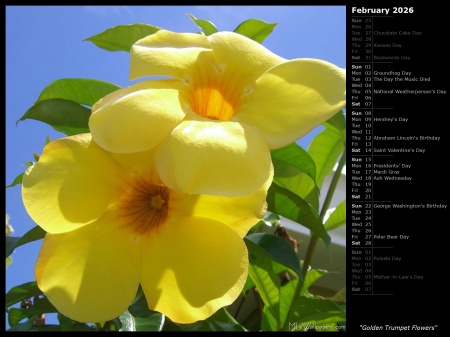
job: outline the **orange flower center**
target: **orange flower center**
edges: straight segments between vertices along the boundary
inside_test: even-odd
[[[225,89],[215,85],[209,85],[205,86],[199,86],[194,89],[193,100],[193,109],[198,115],[215,120],[222,120],[226,121],[231,119],[234,114],[237,100],[232,93],[227,93]]]
[[[120,216],[125,219],[127,225],[139,234],[145,233],[152,229],[157,227],[164,223],[168,216],[169,196],[169,189],[165,186],[152,184],[144,180],[139,180],[129,187],[129,189],[123,193],[119,204]]]

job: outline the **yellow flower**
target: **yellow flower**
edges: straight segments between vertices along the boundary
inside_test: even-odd
[[[325,61],[314,59],[299,59],[287,60],[274,54],[261,45],[237,33],[221,32],[209,36],[161,30],[136,42],[131,50],[131,80],[146,76],[167,76],[171,78],[147,80],[119,90],[105,97],[94,105],[89,123],[93,138],[100,146],[109,151],[120,153],[131,153],[157,147],[155,166],[163,182],[172,189],[186,193],[201,193],[232,196],[249,194],[258,189],[268,178],[271,164],[270,150],[291,144],[346,106],[346,83],[345,70]]]
[[[265,200],[272,175],[260,189],[250,195],[239,197],[200,195],[186,195],[170,189],[161,182],[152,163],[153,150],[130,154],[111,154],[93,142],[90,133],[55,140],[46,146],[38,162],[27,170],[23,178],[22,196],[27,211],[34,221],[47,232],[36,265],[35,274],[39,287],[52,303],[62,314],[81,322],[99,322],[112,319],[122,314],[132,302],[140,283],[150,308],[166,315],[175,322],[188,323],[207,318],[220,308],[233,302],[242,290],[248,273],[248,254],[243,238],[251,227],[264,215],[266,208]]]

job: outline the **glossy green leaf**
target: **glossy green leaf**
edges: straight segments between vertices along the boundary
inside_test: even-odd
[[[165,317],[164,322],[162,329],[162,331],[166,332],[167,331],[174,331],[179,332],[183,331],[179,324],[172,321],[169,318],[164,316]]]
[[[132,303],[128,308],[128,310],[132,316],[137,317],[143,317],[152,315],[158,312],[149,309],[148,306],[145,296],[139,296],[137,300]]]
[[[195,323],[191,324],[180,325],[183,331],[228,331],[232,332],[241,331],[246,331],[246,329],[241,325],[230,315],[228,313],[225,308],[221,308],[209,318],[205,320],[199,321]]]
[[[269,211],[285,217],[306,227],[311,230],[312,233],[324,241],[327,247],[330,245],[331,239],[324,227],[316,210],[313,209],[308,203],[298,196],[285,188],[279,186],[275,183],[272,183],[268,191],[267,202]]]
[[[72,331],[73,329],[74,321],[68,317],[58,312],[57,317],[59,323],[60,329],[60,331]]]
[[[262,20],[258,19],[250,19],[245,21],[238,25],[234,32],[241,34],[259,43],[261,43],[271,34],[277,23],[268,23]]]
[[[134,317],[135,331],[161,331],[163,327],[165,320],[165,315],[158,312],[149,309],[145,296],[140,295],[139,290],[136,299],[133,304],[129,306],[128,311],[130,315]]]
[[[315,330],[326,331],[338,331],[333,329],[333,323],[341,323],[346,321],[345,306],[339,306],[336,302],[316,297],[307,297],[301,296],[295,300],[291,314],[288,319],[288,328],[293,331],[305,331],[309,329],[315,328]]]
[[[96,326],[89,326],[86,324],[73,321],[72,325],[71,325],[70,329],[66,330],[64,330],[62,326],[60,325],[32,325],[30,329],[29,328],[30,331],[51,332],[56,331],[54,332],[65,331],[98,331],[95,327]]]
[[[296,289],[298,285],[299,279],[292,279],[292,280],[283,285],[280,289],[280,324],[282,328],[285,325],[286,321],[289,316],[289,314],[292,305],[295,298]]]
[[[34,321],[40,315],[35,315],[31,317],[27,320],[27,321],[21,324],[17,324],[13,326],[7,330],[5,331],[27,331],[32,330]],[[11,317],[12,314],[13,316],[13,321],[16,321],[18,317],[22,315],[21,310],[17,309],[12,312],[11,312],[9,317]],[[20,318],[19,321],[21,320]]]
[[[137,41],[149,35],[156,33],[156,32],[162,28],[147,24],[137,23],[136,24],[124,25],[120,25],[106,30],[96,35],[87,38],[83,41],[90,41],[100,48],[110,51],[122,51],[129,52],[133,44]]]
[[[325,270],[319,269],[311,269],[306,274],[302,290],[301,295],[304,295],[311,286],[314,283],[319,279],[328,274],[329,272]]]
[[[11,184],[7,185],[6,188],[9,188],[22,183],[22,181],[24,173],[22,173],[18,175]],[[24,166],[29,167],[33,165],[34,163],[35,162],[28,161],[24,163]],[[45,146],[50,141],[48,136],[47,136]]]
[[[13,237],[9,236],[5,238],[6,257],[10,256],[14,250],[17,245],[17,244],[21,238],[22,237]]]
[[[245,296],[246,293],[251,289],[255,287],[255,285],[252,279],[250,278],[252,277],[247,277],[247,278],[246,282],[242,291],[244,296]]]
[[[261,327],[261,331],[279,331],[280,329],[279,318],[276,318],[271,310],[270,311],[268,306],[264,306],[262,312]]]
[[[316,170],[316,166],[314,161],[308,153],[302,147],[295,143],[292,143],[286,146],[275,150],[271,150],[271,154],[275,172],[274,173],[275,176],[289,176],[290,174],[288,167],[292,166],[301,171],[305,173],[315,182]]]
[[[311,206],[317,210],[319,210],[319,191],[318,187],[315,183],[316,171],[315,162],[307,152],[296,143],[293,143],[285,147],[271,151],[273,166],[274,164],[274,182],[296,194],[312,205]]]
[[[135,331],[162,331],[163,326],[165,321],[165,316],[159,313],[153,313],[155,314],[145,317],[134,317],[135,327]]]
[[[254,233],[246,236],[244,240],[250,253],[258,254],[267,258],[275,261],[289,268],[297,274],[297,276],[301,277],[300,263],[297,255],[293,249],[292,246],[279,236],[266,233]]]
[[[128,310],[123,313],[123,314],[119,316],[119,319],[121,323],[121,326],[120,331],[136,331],[135,321],[134,317],[130,314]]]
[[[321,187],[326,176],[331,173],[339,158],[342,154],[345,148],[345,131],[340,131],[336,128],[327,127],[314,137],[309,146],[307,151],[313,159],[316,164],[316,182],[319,187]]]
[[[255,253],[249,252],[250,265],[249,266],[249,275],[252,279],[264,304],[264,311],[269,311],[264,314],[266,322],[263,322],[262,329],[279,330],[280,326],[279,313],[279,304],[280,300],[279,293],[279,289],[281,285],[280,279],[278,275],[273,269],[271,259],[267,258],[266,256]]]
[[[11,327],[17,325],[22,319],[27,318],[33,317],[35,315],[39,315],[45,313],[56,313],[57,309],[50,303],[46,297],[43,297],[38,300],[34,302],[32,306],[26,309],[18,308],[11,308],[9,311],[8,322]]]
[[[346,287],[343,287],[331,297],[327,299],[332,300],[338,302],[346,302]]]
[[[256,287],[264,304],[263,315],[261,325],[261,329],[265,331],[278,331],[282,325],[282,321],[287,315],[286,313],[289,309],[284,306],[290,306],[290,301],[285,302],[285,294],[281,293],[282,278],[285,279],[283,272],[289,271],[290,275],[297,274],[299,282],[301,282],[301,273],[299,260],[291,245],[280,237],[270,234],[262,233],[248,234],[244,239],[248,249],[250,262],[249,275]],[[280,315],[284,315],[282,319]]]
[[[328,231],[338,228],[345,225],[346,223],[346,200],[344,200],[337,206],[326,221],[325,224],[325,229]]]
[[[41,227],[37,226],[36,226],[26,233],[21,237],[9,237],[11,236],[6,237],[6,242],[5,246],[6,250],[6,256],[7,256],[11,255],[14,250],[18,247],[27,243],[39,240],[43,238],[45,238],[44,237],[46,233]]]
[[[319,212],[319,199],[320,191],[315,183],[308,175],[293,167],[288,167],[291,172],[291,176],[278,176],[274,177],[273,182],[279,186],[284,188],[292,192],[300,197],[318,212]]]
[[[42,295],[42,293],[38,287],[37,282],[33,281],[34,282],[29,282],[16,286],[12,288],[6,293],[5,298],[5,303],[6,309],[14,304],[33,297],[35,296]]]
[[[72,135],[85,132],[89,132],[88,121],[92,111],[84,106],[90,106],[106,95],[121,88],[114,84],[99,80],[79,78],[65,78],[53,82],[44,89],[35,103],[17,122],[28,119],[35,119],[51,125],[54,129],[67,135]]]
[[[189,14],[188,15],[197,27],[201,28],[206,36],[208,36],[217,32],[218,32],[218,30],[215,25],[211,22],[206,20],[198,19],[196,19],[193,15]]]
[[[269,227],[276,227],[280,225],[280,220],[281,220],[279,215],[274,213],[269,213],[265,218],[261,220],[262,223]]]
[[[72,101],[83,105],[92,106],[100,99],[108,94],[121,88],[120,86],[107,82],[93,79],[77,78],[65,78],[54,81],[44,88],[35,104],[50,99],[58,99],[58,98]]]
[[[337,129],[339,131],[345,131],[346,129],[346,119],[344,114],[342,110],[341,110],[332,117],[322,124],[327,127],[333,127]]]
[[[72,135],[89,132],[88,122],[91,112],[91,110],[79,104],[69,100],[61,99],[50,99],[48,100],[42,101],[32,106],[17,122],[29,119],[34,119],[49,124],[56,130],[69,136]]]
[[[7,185],[6,188],[9,188],[22,183],[22,181],[24,173],[22,173],[18,175],[11,184]]]

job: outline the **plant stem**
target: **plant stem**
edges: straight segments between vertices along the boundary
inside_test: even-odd
[[[346,161],[346,149],[344,146],[344,150],[339,162],[338,166],[334,174],[331,182],[325,199],[320,213],[320,219],[323,221],[332,199],[336,189],[339,180],[341,175],[341,173]],[[307,271],[311,262],[313,255],[315,247],[319,238],[313,234],[310,241],[305,257],[302,268],[302,275],[303,279],[306,277]]]
[[[346,147],[344,147],[343,153],[341,157],[337,168],[334,174],[321,210],[320,215],[322,222],[330,204],[338,183],[341,173],[346,161]],[[304,280],[306,276],[310,263],[312,259],[315,247],[318,241],[319,237],[313,234],[309,243],[305,257],[302,267],[302,280]],[[303,282],[299,279],[294,294],[294,298],[298,298],[300,295],[303,286]],[[286,322],[282,330],[287,330]]]

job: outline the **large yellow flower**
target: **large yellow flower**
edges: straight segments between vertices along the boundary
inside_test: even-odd
[[[162,183],[153,165],[153,150],[130,154],[111,154],[93,142],[90,133],[55,140],[46,146],[38,162],[24,173],[22,194],[26,209],[35,222],[47,232],[36,264],[35,275],[40,289],[62,314],[80,322],[98,322],[112,319],[123,313],[133,301],[140,283],[150,309],[162,312],[175,322],[188,323],[207,318],[220,308],[233,302],[241,292],[247,277],[248,255],[243,239],[251,227],[264,215],[266,208],[265,200],[272,174],[259,190],[247,196],[233,197],[182,194],[167,187]]]
[[[163,182],[172,189],[186,193],[202,193],[231,196],[244,195],[254,192],[268,179],[271,162],[269,149],[275,149],[292,143],[332,116],[344,107],[346,102],[346,83],[345,70],[325,61],[314,59],[301,59],[287,60],[274,54],[261,45],[237,33],[221,32],[209,36],[161,30],[136,42],[131,50],[130,79],[161,74],[170,78],[147,80],[119,90],[105,97],[94,105],[89,124],[94,140],[106,150],[119,153],[129,153],[147,150],[157,146],[155,167]]]

